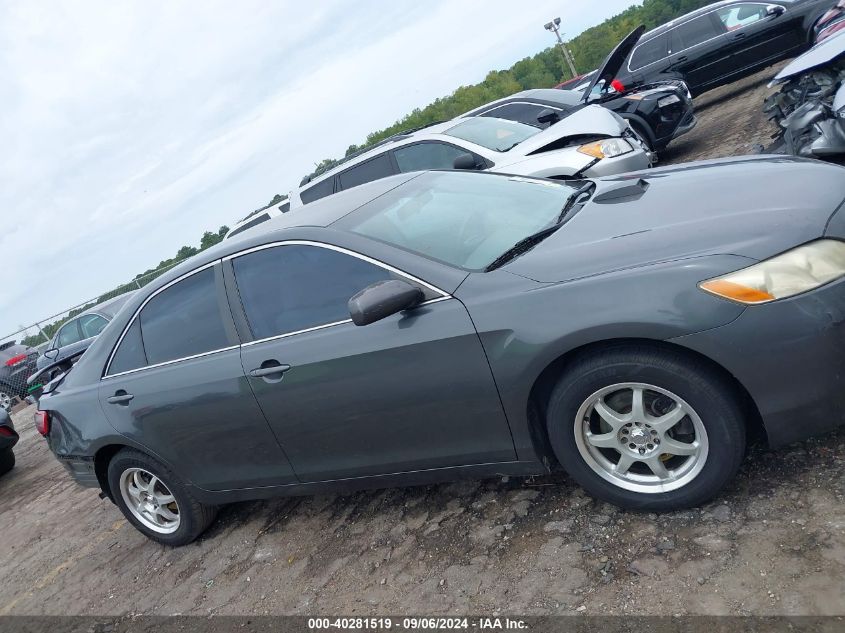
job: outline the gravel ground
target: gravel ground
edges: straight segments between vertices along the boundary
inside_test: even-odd
[[[739,476],[716,502],[694,510],[659,515],[628,513],[589,498],[563,476],[539,480],[499,480],[237,504],[223,509],[216,523],[197,544],[172,550],[146,540],[126,523],[114,505],[98,498],[96,491],[75,486],[34,431],[31,406],[13,416],[22,434],[16,470],[0,479],[0,529],[4,546],[0,551],[0,614],[77,614],[100,615],[153,614],[513,614],[640,614],[828,615],[845,613],[845,429],[776,451],[753,447]],[[771,129],[759,110],[771,70],[726,89],[711,92],[698,100],[699,126],[662,154],[661,163],[752,152],[752,143],[766,144]]]

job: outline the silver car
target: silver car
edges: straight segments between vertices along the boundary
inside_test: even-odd
[[[290,197],[292,209],[340,191],[395,174],[432,169],[468,169],[556,179],[573,179],[605,176],[648,168],[653,163],[653,156],[623,118],[601,106],[593,105],[584,108],[545,129],[519,122],[491,117],[460,118],[394,136],[359,154],[351,156],[344,162],[324,174],[306,177]]]

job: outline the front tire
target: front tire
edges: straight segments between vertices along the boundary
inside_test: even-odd
[[[733,385],[708,365],[674,351],[646,346],[634,347],[607,348],[581,358],[568,366],[551,395],[546,418],[551,445],[564,469],[593,496],[625,508],[641,510],[670,510],[698,505],[714,497],[736,473],[745,454],[745,421]]]
[[[166,545],[177,546],[185,545],[193,541],[209,527],[216,515],[216,507],[200,504],[177,475],[153,458],[139,451],[126,448],[117,453],[108,465],[108,480],[113,499],[129,522],[138,530],[152,540]]]

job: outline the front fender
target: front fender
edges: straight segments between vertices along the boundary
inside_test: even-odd
[[[528,416],[528,406],[532,389],[545,370],[564,356],[588,345],[611,340],[632,339],[662,341],[724,325],[738,318],[744,311],[744,306],[715,297],[698,289],[698,282],[747,266],[750,259],[729,255],[718,255],[667,262],[611,272],[558,283],[542,284],[508,273],[506,267],[493,273],[471,274],[456,294],[465,304],[475,324],[489,361],[511,428],[519,459],[531,459],[535,451]]]

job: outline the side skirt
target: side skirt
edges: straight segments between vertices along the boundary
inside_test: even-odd
[[[303,496],[328,493],[347,493],[369,489],[414,486],[456,481],[481,479],[505,476],[521,476],[544,475],[551,471],[539,461],[516,461],[509,462],[434,469],[346,479],[290,484],[282,486],[212,491],[190,486],[191,493],[202,503],[212,505],[289,496]]]

